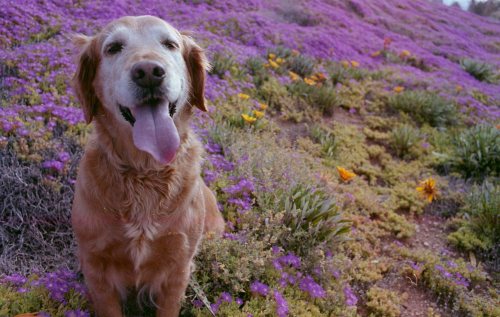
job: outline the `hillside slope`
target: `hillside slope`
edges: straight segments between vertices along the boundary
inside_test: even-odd
[[[0,224],[0,316],[39,312],[52,316],[87,316],[93,311],[77,267],[69,216],[77,167],[91,127],[86,125],[70,84],[76,61],[70,38],[73,33],[93,34],[112,19],[125,15],[154,14],[191,33],[207,54],[213,66],[207,81],[208,114],[196,113],[192,126],[206,147],[203,178],[216,193],[228,227],[222,240],[206,240],[197,259],[197,268],[182,311],[184,316],[341,316],[500,316],[499,259],[500,241],[500,22],[423,0],[224,1],[212,0],[30,1],[15,2],[0,0]],[[126,309],[129,314],[143,314],[130,302]]]

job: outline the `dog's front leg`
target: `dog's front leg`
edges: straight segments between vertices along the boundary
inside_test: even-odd
[[[179,314],[182,300],[189,282],[190,270],[190,263],[179,263],[179,264],[161,287],[160,294],[158,294],[158,308],[156,313],[156,317],[177,317]]]
[[[102,271],[95,271],[95,268],[91,268],[82,264],[82,270],[84,274],[86,283],[88,287],[94,308],[97,317],[123,317],[122,313],[120,295],[116,289],[108,280]]]

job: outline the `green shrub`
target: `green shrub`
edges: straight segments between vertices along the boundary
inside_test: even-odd
[[[256,87],[260,87],[269,77],[268,73],[264,65],[265,65],[265,61],[258,57],[251,57],[246,61],[245,66],[253,77],[253,81],[256,86]]]
[[[389,97],[388,104],[391,109],[398,110],[408,114],[416,121],[420,124],[426,123],[434,127],[439,127],[451,125],[457,122],[457,110],[454,104],[434,93],[423,91],[406,91]]]
[[[335,138],[335,137],[330,131],[326,131],[319,126],[313,126],[311,129],[310,134],[314,141],[321,145],[321,150],[323,155],[328,158],[334,158],[337,152],[338,147],[338,143]]]
[[[284,220],[284,224],[288,229],[279,239],[284,248],[293,251],[302,256],[307,255],[314,247],[324,243],[331,242],[344,236],[350,229],[350,223],[342,217],[334,199],[328,197],[326,193],[318,189],[314,189],[309,186],[299,184],[292,189],[289,196],[285,195],[281,201],[282,209],[285,210]]]
[[[267,56],[269,56],[269,54],[273,54],[281,58],[286,59],[291,56],[292,56],[292,50],[283,46],[276,46],[278,47],[274,47],[267,50]]]
[[[491,125],[485,124],[480,124],[464,131],[454,138],[454,148],[453,153],[449,159],[452,167],[467,178],[482,178],[489,175],[494,176],[500,175],[500,131]]]
[[[464,220],[458,230],[448,236],[448,240],[457,247],[466,251],[472,251],[480,249],[487,250],[500,243],[500,186],[486,182],[479,186],[474,186],[471,193],[467,197],[465,205],[462,210]]]
[[[210,74],[217,75],[220,79],[224,78],[226,74],[236,63],[233,57],[233,56],[230,55],[226,53],[216,52],[213,56],[211,60],[211,65]]]
[[[488,82],[489,83],[493,83],[497,81],[498,77],[496,73],[493,65],[483,62],[475,60],[469,59],[462,59],[460,62],[461,67],[467,72],[475,78],[480,81]]]
[[[366,305],[370,313],[370,316],[377,317],[377,316],[384,317],[396,317],[400,316],[401,304],[402,301],[405,300],[404,296],[401,296],[395,292],[383,289],[374,285],[367,293],[367,301]]]
[[[303,55],[299,55],[295,56],[292,56],[287,59],[286,60],[286,65],[288,69],[302,77],[306,77],[310,75],[314,72],[315,63],[314,59],[311,58]]]
[[[333,88],[327,85],[319,86],[312,86],[302,81],[297,81],[287,86],[288,90],[291,95],[301,98],[308,103],[317,108],[324,114],[331,115],[334,113],[334,109],[342,104],[342,99]]]
[[[316,87],[312,91],[310,98],[310,102],[321,110],[325,114],[329,115],[333,115],[335,108],[342,104],[342,100],[333,88],[325,85],[320,87]]]
[[[418,142],[420,138],[420,134],[418,130],[407,124],[405,124],[400,126],[393,129],[390,138],[390,142],[391,146],[395,151],[398,157],[402,158],[407,157],[410,153],[410,149]]]
[[[335,85],[339,83],[345,83],[352,79],[357,80],[355,81],[360,81],[366,78],[370,75],[369,71],[365,69],[357,67],[346,67],[339,63],[329,63],[326,68],[330,76],[331,82]],[[373,75],[375,77],[379,76],[379,72],[374,72]]]

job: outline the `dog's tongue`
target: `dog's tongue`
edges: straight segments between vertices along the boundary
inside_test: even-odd
[[[179,135],[172,119],[169,114],[168,103],[157,105],[143,105],[131,108],[131,111],[136,120],[133,126],[133,140],[136,147],[152,155],[156,160],[162,164],[167,164],[173,160],[180,143]]]

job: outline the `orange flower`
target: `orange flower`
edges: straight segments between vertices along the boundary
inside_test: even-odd
[[[273,60],[269,59],[268,62],[269,60],[269,64],[272,68],[276,69],[279,68],[279,64],[277,63]]]
[[[304,82],[309,85],[312,86],[314,86],[316,83],[316,81],[310,78],[304,78]]]
[[[356,61],[353,60],[349,63],[351,63],[352,67],[356,68],[359,67],[360,63]]]
[[[252,124],[257,120],[257,118],[250,116],[246,114],[242,114],[241,116],[245,122]]]
[[[238,93],[238,94],[237,96],[241,99],[246,100],[250,98],[250,96],[246,94],[242,93]]]
[[[293,51],[292,49],[292,56],[296,56],[300,55],[300,52],[299,51],[294,49]]]
[[[402,58],[409,57],[411,54],[409,50],[404,50],[398,55]]]
[[[263,111],[253,110],[253,113],[256,118],[262,118],[264,116],[264,112]]]
[[[289,71],[289,75],[292,81],[296,81],[300,79],[300,76],[297,74],[291,71]]]
[[[464,88],[460,85],[456,85],[455,90],[457,93],[461,92],[463,89]]]
[[[348,68],[350,64],[348,61],[344,60],[343,60],[340,62],[341,64],[344,68]]]
[[[262,110],[266,110],[268,107],[268,105],[263,103],[259,103],[259,108]]]
[[[326,77],[324,73],[319,72],[315,74],[315,77],[318,79],[316,80],[322,82],[326,80]]]
[[[420,181],[420,186],[416,187],[416,190],[422,194],[422,196],[428,200],[428,202],[432,202],[435,198],[437,195],[436,181],[432,178],[429,178],[425,180],[421,182]]]
[[[374,52],[370,55],[373,57],[377,57],[381,55],[381,51],[377,51],[375,52]]]
[[[397,93],[399,93],[403,91],[404,91],[404,87],[402,86],[397,86],[393,88],[393,91]]]
[[[338,166],[336,167],[340,177],[343,181],[347,182],[356,177],[356,174],[342,167]]]

